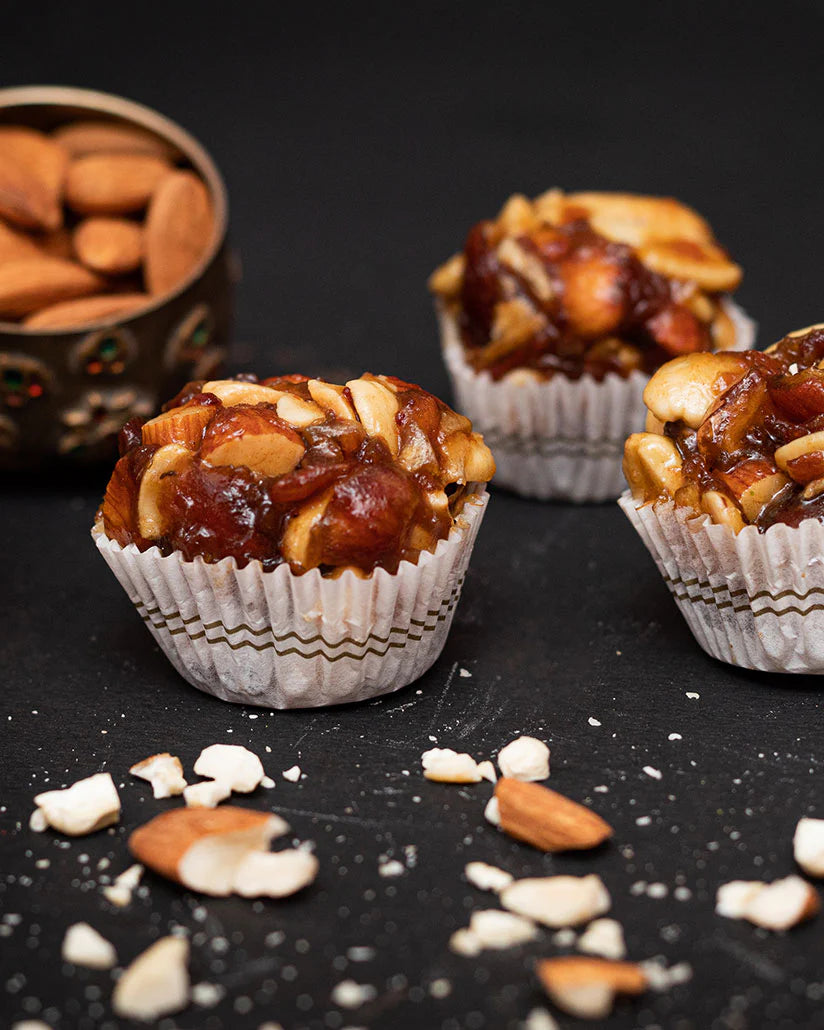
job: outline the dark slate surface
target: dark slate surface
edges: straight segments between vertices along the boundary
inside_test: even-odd
[[[819,680],[762,676],[721,666],[698,650],[645,552],[617,507],[544,506],[495,492],[446,651],[427,677],[394,697],[350,708],[282,714],[230,706],[195,693],[167,665],[87,535],[105,472],[69,483],[4,483],[0,511],[5,557],[0,580],[2,687],[0,906],[0,1022],[37,1014],[59,1028],[111,1027],[111,976],[62,966],[58,949],[66,925],[86,919],[114,942],[124,963],[176,923],[193,934],[192,979],[222,983],[227,997],[213,1010],[190,1009],[162,1026],[246,1029],[274,1019],[287,1028],[512,1029],[541,998],[530,975],[534,958],[558,952],[549,933],[522,949],[466,960],[447,951],[448,935],[491,900],[461,880],[465,861],[484,858],[519,875],[597,871],[605,878],[632,957],[692,962],[692,983],[618,1007],[611,1027],[824,1027],[821,919],[781,937],[712,915],[715,888],[729,878],[775,878],[793,871],[790,839],[798,816],[820,813]],[[795,1],[760,14],[754,5],[407,5],[400,11],[311,5],[299,16],[265,5],[165,5],[60,7],[12,2],[5,7],[0,66],[8,84],[47,81],[100,87],[155,105],[201,136],[227,174],[234,238],[243,256],[235,366],[268,371],[386,370],[446,393],[424,281],[429,270],[459,244],[466,227],[517,188],[531,194],[552,185],[673,193],[704,211],[748,273],[739,298],[761,324],[763,342],[820,318],[822,24],[819,5]],[[131,908],[116,912],[99,897],[100,858],[116,873],[128,864],[124,841],[130,829],[167,806],[125,773],[130,763],[160,749],[178,753],[189,771],[200,749],[216,740],[246,744],[260,754],[278,786],[245,802],[286,814],[297,838],[315,840],[322,871],[312,890],[286,902],[201,901],[152,876]],[[433,740],[486,757],[521,730],[546,738],[553,750],[552,786],[591,804],[616,825],[616,841],[594,855],[549,858],[508,840],[481,819],[489,786],[457,788],[422,781],[418,756]],[[33,794],[104,768],[122,785],[123,817],[116,831],[70,842],[26,829]],[[377,1000],[350,1014],[330,1004],[330,989],[344,977],[377,987]],[[411,866],[396,880],[377,875],[381,854]],[[642,881],[667,885],[664,899],[631,892]],[[279,774],[297,761],[308,775],[296,786]]]

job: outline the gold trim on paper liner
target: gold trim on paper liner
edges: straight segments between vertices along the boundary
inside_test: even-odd
[[[816,611],[824,611],[824,604],[815,604],[803,609],[793,605],[777,610],[767,606],[757,611],[752,610],[752,602],[767,598],[774,602],[790,597],[802,601],[813,594],[824,594],[824,588],[814,586],[802,594],[790,588],[774,594],[767,590],[762,590],[749,597],[746,587],[731,591],[726,585],[713,586],[710,582],[695,578],[686,580],[664,574],[663,578],[677,601],[688,601],[694,604],[714,605],[718,611],[731,608],[734,613],[751,611],[753,618],[769,615],[778,617],[788,614],[806,615]],[[730,600],[717,601],[714,596],[706,597],[688,592],[689,588],[696,586],[701,590],[709,590],[713,595],[727,593]],[[740,597],[747,597],[748,603],[736,606],[734,599]],[[684,592],[679,592],[677,587],[684,587]]]
[[[600,458],[621,458],[624,452],[625,438],[618,440],[605,439],[599,440],[589,440],[572,437],[522,437],[516,434],[502,434],[493,429],[483,431],[484,440],[493,451],[498,450],[510,451],[527,456],[554,457],[558,456]]]
[[[322,634],[303,639],[294,630],[279,636],[272,633],[271,627],[263,627],[256,630],[244,624],[230,628],[225,626],[219,621],[203,624],[203,629],[192,634],[186,627],[200,620],[197,615],[184,620],[179,612],[164,613],[158,608],[148,609],[142,601],[134,601],[144,621],[155,630],[166,630],[169,636],[185,633],[189,640],[194,641],[205,638],[207,644],[225,644],[234,651],[247,646],[259,652],[273,649],[279,658],[295,654],[307,660],[320,656],[332,662],[345,658],[361,660],[372,654],[383,658],[391,648],[405,648],[408,643],[419,642],[426,633],[432,632],[444,621],[457,605],[465,577],[462,577],[449,596],[441,601],[439,607],[427,611],[426,617],[436,619],[431,625],[425,620],[410,619],[410,627],[392,627],[386,637],[371,635],[361,641],[348,637],[336,642],[327,641]],[[355,654],[348,652],[330,656],[320,649],[307,653],[297,646],[279,650],[277,645],[293,639],[303,646],[319,642],[327,648],[334,649],[348,644],[360,648],[367,648],[361,653]],[[255,636],[272,634],[273,640],[260,644],[247,640],[231,641],[227,636],[245,631]],[[226,636],[209,637],[206,632],[213,629],[222,629]],[[404,639],[396,641],[391,640],[391,634],[401,634]],[[171,629],[169,623],[179,619],[181,625]],[[372,644],[387,644],[382,651]],[[411,627],[420,628],[420,633],[416,634]],[[160,621],[153,620],[156,615],[162,616]]]

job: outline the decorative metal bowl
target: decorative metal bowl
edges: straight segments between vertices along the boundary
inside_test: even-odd
[[[173,122],[137,103],[99,92],[63,87],[25,87],[0,90],[0,124],[22,124],[48,131],[71,120],[92,118],[142,126],[168,142],[205,181],[213,199],[216,228],[214,243],[192,274],[172,293],[148,302],[147,306],[129,314],[62,331],[24,329],[16,324],[0,321],[0,469],[27,469],[50,463],[87,464],[111,460],[116,452],[116,435],[123,424],[133,415],[150,416],[188,380],[213,376],[223,363],[230,332],[232,277],[226,238],[228,214],[225,184],[209,155],[192,136]]]

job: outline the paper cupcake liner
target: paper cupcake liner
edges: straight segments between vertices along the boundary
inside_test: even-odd
[[[574,381],[562,375],[539,381],[521,378],[494,380],[488,372],[476,372],[466,360],[456,320],[442,305],[437,307],[444,358],[451,379],[458,409],[470,418],[493,451],[498,466],[494,482],[527,497],[584,502],[615,500],[626,486],[621,467],[625,440],[631,433],[644,430],[646,414],[642,393],[650,377],[636,370],[627,379],[611,373],[600,382],[587,374]],[[747,349],[754,343],[755,325],[733,302],[723,302],[737,329],[736,350]]]
[[[317,569],[296,576],[286,564],[265,572],[258,561],[239,569],[232,558],[209,564],[200,558],[185,562],[178,553],[163,557],[156,547],[141,553],[134,544],[123,547],[106,537],[98,525],[92,532],[95,543],[167,657],[189,684],[225,700],[273,708],[311,707],[359,701],[398,690],[422,676],[441,654],[457,604],[473,547],[489,498],[483,486],[474,484],[448,537],[438,542],[434,552],[422,552],[416,565],[404,560],[394,575],[381,568],[362,579],[349,569],[336,579],[324,578]]]
[[[740,667],[770,672],[824,673],[824,525],[815,519],[804,520],[797,529],[779,524],[762,533],[748,525],[736,535],[728,527],[715,524],[706,516],[695,516],[690,509],[676,507],[672,501],[639,507],[627,490],[618,501],[653,557],[680,610],[701,647],[713,657]]]

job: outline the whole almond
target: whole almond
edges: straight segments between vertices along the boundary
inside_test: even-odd
[[[92,296],[62,302],[45,307],[28,316],[23,322],[24,328],[41,330],[66,329],[123,316],[149,304],[152,299],[148,294],[129,293]]]
[[[119,275],[133,271],[141,265],[143,251],[143,231],[141,226],[126,219],[99,216],[87,219],[79,224],[73,233],[73,246],[78,259],[87,267],[102,274]]]
[[[63,147],[73,158],[94,154],[135,154],[153,156],[169,161],[175,160],[177,156],[175,149],[164,140],[149,131],[137,126],[101,121],[88,120],[69,123],[55,130],[52,138]]]
[[[62,194],[68,161],[68,154],[61,146],[40,132],[24,127],[0,126],[0,213],[26,228],[57,229],[62,223]],[[22,200],[18,191],[16,201],[11,202],[13,210],[4,211],[2,207],[3,166],[6,178],[11,177],[13,181],[17,173],[12,170],[16,167],[29,182],[24,189]]]
[[[0,317],[18,318],[59,302],[100,292],[105,285],[101,278],[78,264],[60,259],[47,257],[21,259],[0,264]]]
[[[147,285],[151,293],[163,295],[173,290],[189,276],[208,250],[214,236],[214,217],[210,195],[203,181],[190,171],[176,171],[165,177],[159,184],[150,204],[145,229],[145,271]]]
[[[0,220],[0,263],[21,258],[40,257],[42,253],[32,236],[18,230]]]
[[[66,181],[65,198],[68,205],[80,214],[127,214],[144,209],[159,183],[170,170],[167,162],[154,156],[137,154],[93,154],[73,160],[69,166]]]
[[[612,828],[596,813],[558,793],[536,783],[526,782],[504,777],[496,783],[495,794],[499,807],[501,828],[510,835],[546,852],[590,849],[599,845],[612,835]]]

